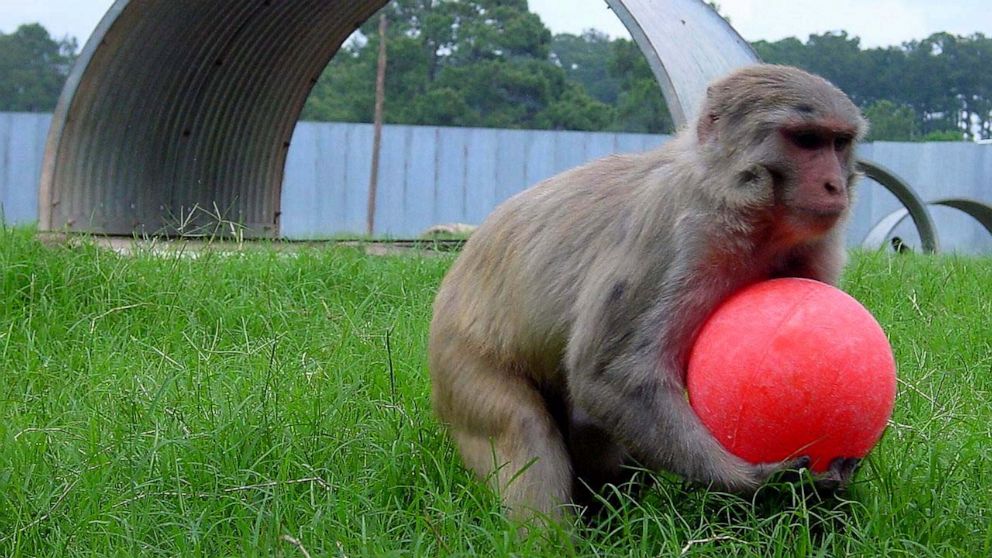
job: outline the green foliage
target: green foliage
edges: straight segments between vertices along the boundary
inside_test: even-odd
[[[528,11],[526,1],[488,0],[459,1],[397,0],[386,6],[385,13],[390,23],[387,35],[388,54],[385,120],[390,123],[501,127],[511,128],[571,126],[587,122],[588,105],[597,103],[582,91],[569,87],[564,71],[548,62],[552,36],[536,15]],[[371,121],[379,37],[375,17],[362,27],[362,35],[348,44],[321,77],[303,113],[303,118]],[[564,114],[574,109],[576,116]]]
[[[58,41],[52,39],[46,29],[37,23],[21,26],[11,34],[0,33],[0,111],[46,112],[54,110],[66,78],[75,60],[76,43],[74,39],[65,39]]]
[[[578,83],[594,98],[608,105],[615,104],[622,89],[621,78],[609,70],[615,52],[612,45],[613,41],[605,34],[591,28],[580,35],[567,34],[569,33],[555,35],[551,44],[552,60],[564,70],[569,79]]]
[[[918,118],[912,107],[897,105],[891,101],[883,99],[875,102],[864,109],[864,115],[870,121],[871,125],[867,141],[913,141],[919,139],[918,125]]]
[[[671,133],[675,128],[660,88],[646,60],[634,42],[629,40],[617,39],[612,42],[612,56],[610,62],[610,73],[621,81],[621,92],[617,103],[615,123],[610,128],[619,131],[650,133]]]
[[[875,115],[884,118],[871,137],[882,140],[903,140],[907,134],[916,142],[953,137],[946,131],[956,131],[956,139],[992,139],[992,75],[985,69],[992,58],[992,39],[981,34],[966,36],[937,33],[923,40],[910,42],[897,47],[862,49],[858,38],[840,32],[810,36],[805,44],[792,37],[772,43],[760,41],[753,45],[764,61],[799,66],[830,79],[867,110],[874,107]],[[915,124],[907,129],[905,121],[907,107],[915,116]],[[874,106],[880,101],[888,101],[892,105]]]
[[[800,40],[794,37],[790,37],[774,42],[769,42],[762,40],[757,41],[751,44],[761,60],[769,63],[786,65],[806,68],[805,61],[807,52],[806,47]]]
[[[580,86],[572,83],[568,83],[564,92],[559,99],[553,100],[544,112],[543,120],[539,122],[539,128],[566,130],[597,131],[605,129],[610,124],[614,111],[610,108],[588,96]]]
[[[446,68],[437,81],[450,90],[460,88],[468,112],[462,116],[469,125],[502,128],[531,127],[546,106],[552,91],[559,90],[564,81],[560,76],[548,75],[541,63],[522,58],[521,60],[480,60],[475,63]]]
[[[864,465],[846,499],[820,501],[803,485],[764,488],[754,500],[721,494],[659,474],[643,489],[621,489],[603,512],[572,527],[535,528],[529,540],[516,540],[517,527],[502,518],[496,497],[467,472],[430,409],[426,341],[433,295],[452,258],[427,252],[385,257],[365,255],[359,248],[327,246],[153,244],[125,257],[77,238],[65,243],[40,242],[30,231],[0,229],[0,554],[8,557],[143,556],[303,556],[302,547],[311,556],[901,556],[989,556],[992,552],[992,376],[991,259],[857,253],[845,274],[844,287],[870,309],[889,334],[899,369],[899,391],[889,431]]]
[[[660,89],[643,55],[631,40],[610,38],[596,30],[553,36],[537,15],[529,11],[527,0],[392,0],[383,9],[389,21],[385,119],[388,123],[519,128],[597,130],[657,133],[673,131],[674,125]],[[863,49],[859,39],[842,31],[808,36],[805,42],[792,37],[773,42],[757,41],[752,45],[764,61],[802,67],[830,79],[849,94],[873,121],[871,140],[906,141],[938,141],[992,139],[992,72],[986,71],[992,56],[992,39],[982,34],[963,36],[942,33],[894,47]],[[75,56],[75,40],[54,41],[40,25],[25,25],[10,35],[0,34],[0,111],[52,111]],[[364,23],[320,76],[301,114],[303,120],[371,122],[373,115],[378,44],[377,17]]]
[[[922,136],[921,141],[928,142],[958,142],[966,140],[965,134],[959,130],[938,130],[936,131],[932,131]]]
[[[384,9],[389,19],[385,120],[390,123],[515,128],[600,130],[609,128],[628,129],[657,129],[651,120],[663,105],[660,95],[651,101],[639,83],[622,109],[631,125],[617,123],[611,103],[618,102],[624,77],[610,72],[612,45],[606,36],[591,31],[579,37],[566,34],[555,39],[536,15],[528,11],[526,1],[466,0],[395,0]],[[303,112],[303,119],[371,122],[374,97],[374,84],[379,40],[375,18],[361,27],[361,34],[348,43],[320,78]]]
[[[383,9],[388,19],[385,120],[389,123],[488,127],[653,132],[670,131],[672,127],[663,98],[641,53],[628,40],[621,44],[596,31],[553,37],[537,15],[530,12],[526,0],[393,0]],[[42,27],[28,25],[9,36],[0,36],[0,53],[0,103],[0,110],[52,110],[72,62],[75,45],[74,41],[53,42]],[[302,120],[370,122],[373,117],[378,48],[378,17],[365,22],[319,77],[301,114]]]
[[[645,58],[637,46],[632,41],[624,39],[610,39],[601,33],[591,29],[580,36],[565,34],[556,36],[553,45],[553,59],[565,69],[569,77],[580,84],[594,96],[605,104],[612,105],[609,118],[600,120],[606,123],[601,130],[647,133],[671,133],[675,128],[662,92]]]

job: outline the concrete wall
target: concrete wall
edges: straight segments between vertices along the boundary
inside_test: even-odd
[[[496,204],[532,184],[591,159],[617,152],[640,151],[659,144],[664,138],[651,135],[400,126],[386,126],[383,131],[376,218],[376,234],[398,237],[414,237],[432,224],[458,222],[479,223]],[[282,195],[281,232],[287,238],[316,238],[365,232],[373,126],[365,124],[331,124],[302,122],[297,126],[290,149]]]
[[[532,184],[578,164],[611,153],[640,151],[656,147],[667,138],[654,135],[395,126],[384,128],[375,233],[396,237],[413,237],[432,224],[457,222],[478,223],[497,203]],[[298,240],[364,233],[372,136],[371,125],[300,122],[296,128],[289,152],[281,200],[281,231],[283,236]],[[861,155],[888,167],[908,181],[926,201],[951,197],[968,197],[992,203],[992,145],[957,143],[878,143],[861,146]],[[29,223],[37,220],[37,187],[50,115],[0,113],[0,202],[7,223]],[[970,217],[953,209],[933,208],[943,250],[992,253],[992,237]],[[861,184],[849,234],[852,246],[859,243],[874,224],[901,205],[882,187],[868,181]],[[911,224],[905,221],[895,232],[913,246],[919,241]]]
[[[992,204],[992,145],[954,142],[913,143],[877,142],[860,146],[860,156],[888,167],[909,183],[925,201],[953,198],[970,198]],[[935,221],[942,250],[992,254],[992,236],[970,216],[954,209],[931,206],[930,210]],[[902,206],[888,191],[869,180],[861,185],[849,232],[850,240],[859,242],[874,224]],[[908,218],[892,233],[914,246],[919,246],[919,237]]]
[[[51,114],[11,113],[0,112],[0,213],[7,224],[27,224],[36,222],[38,218],[38,187],[48,130],[51,120]]]

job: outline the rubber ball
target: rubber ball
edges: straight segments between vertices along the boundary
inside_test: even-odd
[[[878,442],[892,413],[896,390],[896,365],[885,333],[870,313],[852,297],[835,287],[809,279],[789,278],[761,282],[739,291],[722,303],[701,328],[690,354],[686,380],[690,404],[708,429],[732,453],[751,463],[772,462],[809,455],[813,472],[824,472],[834,458],[864,457]]]

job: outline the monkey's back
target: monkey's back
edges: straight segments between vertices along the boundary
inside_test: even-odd
[[[553,177],[515,195],[496,208],[473,234],[443,282],[435,301],[430,343],[432,374],[436,374],[434,352],[453,340],[488,350],[495,359],[533,355],[534,361],[507,363],[536,375],[556,374],[578,303],[586,293],[610,288],[595,282],[607,281],[608,274],[601,271],[628,259],[621,254],[651,240],[638,237],[646,220],[667,218],[651,209],[658,206],[657,196],[678,194],[664,191],[664,178],[672,173],[677,145],[674,141],[651,153],[606,157]]]

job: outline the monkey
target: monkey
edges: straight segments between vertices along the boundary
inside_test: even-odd
[[[745,67],[709,85],[699,120],[653,151],[605,157],[546,180],[503,201],[478,227],[448,271],[436,295],[427,344],[433,408],[471,471],[491,482],[512,518],[569,516],[580,484],[611,483],[631,460],[651,470],[665,470],[691,481],[731,492],[750,493],[777,471],[809,467],[804,456],[778,463],[751,464],[729,453],[704,427],[687,402],[684,377],[689,351],[702,323],[723,299],[749,284],[776,277],[805,277],[836,285],[847,257],[842,236],[856,178],[854,147],[866,134],[867,123],[852,100],[827,80],[792,67],[761,64]],[[837,459],[820,479],[826,484],[845,485],[858,463],[855,459]]]
[[[893,236],[890,241],[890,245],[893,251],[898,254],[912,253],[912,248],[908,245],[898,236]]]

